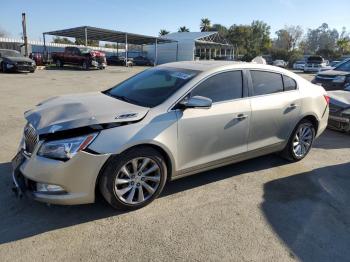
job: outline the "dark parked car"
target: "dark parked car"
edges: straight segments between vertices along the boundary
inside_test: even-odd
[[[110,56],[106,58],[107,62],[107,65],[115,65],[124,66],[126,65],[125,61],[126,61],[125,57],[117,56],[113,55],[115,56]],[[131,65],[133,64],[133,58],[128,58],[128,64]]]
[[[329,108],[330,113],[328,123],[328,127],[334,129],[345,132],[350,132],[350,86],[349,86],[343,90],[332,91],[328,92],[328,94],[330,98],[330,110]]]
[[[52,59],[54,63],[55,63],[57,67],[63,67],[64,64],[68,64],[82,66],[83,70],[87,70],[91,67],[102,69],[106,68],[106,58],[104,52],[95,51],[89,48],[83,47],[66,47],[64,52],[55,52],[51,54]]]
[[[340,64],[334,68],[335,69],[319,72],[316,76],[312,81],[314,84],[318,84],[323,86],[326,90],[341,90],[349,86],[350,86],[350,59],[348,59],[348,60]]]
[[[4,49],[0,49],[0,67],[3,73],[4,72],[29,72],[33,73],[36,69],[36,65],[35,61],[29,58],[25,57],[19,52],[14,50]]]
[[[133,57],[133,61],[134,65],[141,66],[152,66],[154,64],[153,61],[152,61],[146,57],[142,56],[138,56],[134,58]]]

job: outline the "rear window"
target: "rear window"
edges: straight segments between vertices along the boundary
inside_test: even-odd
[[[296,90],[297,89],[297,85],[295,80],[287,76],[283,75],[284,91]]]
[[[251,74],[253,85],[254,96],[260,95],[271,94],[281,92],[283,91],[283,84],[281,75],[277,73],[261,71],[251,71]]]
[[[307,62],[310,63],[321,63],[323,62],[323,58],[319,56],[311,56],[307,58]]]

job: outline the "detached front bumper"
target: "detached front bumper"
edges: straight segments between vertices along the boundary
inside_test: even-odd
[[[350,116],[348,119],[347,117],[330,115],[329,118],[328,123],[328,127],[331,129],[333,129],[344,132],[350,132]]]
[[[33,154],[30,158],[25,156],[21,164],[13,169],[13,180],[15,185],[14,190],[19,195],[26,195],[38,201],[47,203],[65,205],[70,205],[92,203],[95,201],[95,186],[98,175],[104,163],[108,159],[109,155],[96,155],[81,151],[71,159],[65,162],[61,161],[44,158]],[[44,191],[38,191],[37,187],[38,183],[43,184],[60,186],[63,190],[58,192]]]

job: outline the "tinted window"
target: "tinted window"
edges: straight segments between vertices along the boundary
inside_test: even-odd
[[[243,90],[242,77],[242,71],[233,71],[229,72],[220,73],[216,75],[211,77],[200,84],[192,91],[191,96],[201,96],[206,97],[212,99],[213,102],[217,102],[235,99],[242,97]]]
[[[251,71],[252,82],[253,82],[254,95],[259,95],[270,94],[280,92],[284,91],[283,90],[283,84],[281,75],[277,73],[258,71]]]
[[[284,91],[296,90],[297,89],[297,85],[295,80],[289,77],[284,75],[283,78],[284,87]]]
[[[161,67],[163,68],[153,68],[142,72],[132,77],[112,88],[104,92],[106,94],[121,100],[131,103],[146,107],[153,107],[162,103],[185,84],[198,74],[198,71],[182,69]]]

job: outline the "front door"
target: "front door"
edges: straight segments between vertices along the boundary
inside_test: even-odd
[[[241,71],[230,71],[216,74],[205,80],[196,87],[190,94],[190,96],[201,96],[210,98],[213,102],[212,107],[208,109],[193,109],[177,110],[178,120],[178,169],[183,173],[191,172],[193,170],[227,160],[233,156],[247,151],[247,143],[251,113],[250,101],[248,97],[243,98],[243,76]]]

